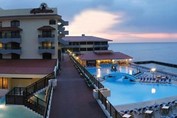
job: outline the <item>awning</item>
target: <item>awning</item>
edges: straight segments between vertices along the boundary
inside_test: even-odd
[[[40,30],[54,30],[56,29],[50,26],[43,26],[37,29]]]

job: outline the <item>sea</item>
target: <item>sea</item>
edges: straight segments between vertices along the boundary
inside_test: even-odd
[[[177,42],[170,43],[166,43],[162,42],[164,43],[110,43],[109,46],[109,50],[111,50],[125,53],[126,54],[133,57],[133,61],[147,61],[151,60],[165,62],[170,63],[177,64]]]
[[[165,63],[177,64],[177,42],[158,42],[153,43],[109,43],[109,50],[112,50],[116,52],[122,52],[132,57],[133,57],[133,61],[150,61],[150,60],[154,61],[167,62]],[[177,75],[177,69],[174,70],[176,70],[175,72]]]

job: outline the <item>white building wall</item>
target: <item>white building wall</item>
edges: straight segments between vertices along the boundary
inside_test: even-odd
[[[20,20],[20,28],[24,29],[23,30],[21,34],[22,34],[22,41],[21,45],[22,49],[21,59],[42,59],[42,54],[39,54],[39,49],[38,49],[40,45],[40,43],[38,41],[38,35],[40,35],[40,33],[37,29],[43,26],[45,26],[49,25],[49,19],[29,19],[27,20]],[[54,53],[56,54],[51,57],[55,58],[57,57],[57,53]],[[57,37],[56,31],[54,31],[55,36]],[[54,46],[57,48],[57,45]],[[55,39],[57,39],[56,37]]]
[[[38,17],[36,18],[25,18],[15,19],[20,21],[20,26],[18,26],[22,29],[21,34],[21,45],[20,43],[22,54],[21,52],[20,58],[23,59],[42,59],[42,54],[39,54],[39,49],[40,43],[38,43],[38,35],[40,35],[40,31],[39,33],[38,28],[42,27],[43,26],[49,26],[49,20],[52,19],[53,19],[51,15],[51,19],[50,17],[46,19]],[[55,54],[52,54],[52,59],[57,59],[58,57],[58,29],[57,31],[58,25],[56,21],[56,25],[50,25],[50,26],[55,28],[56,30],[51,33],[55,35],[55,41],[52,46],[56,47],[55,48]],[[11,21],[14,20],[14,18],[11,20],[7,19],[2,21],[2,27],[10,27],[11,25]],[[3,55],[3,58],[10,58],[9,55]],[[55,12],[56,14],[56,10],[54,10]],[[56,20],[57,22],[57,19]]]

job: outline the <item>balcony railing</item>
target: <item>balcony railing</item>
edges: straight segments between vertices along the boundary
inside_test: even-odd
[[[3,54],[11,54],[9,53],[21,54],[21,47],[17,47],[19,48],[0,48],[0,53]]]
[[[55,47],[39,47],[39,52],[40,54],[45,53],[50,53],[55,54]]]
[[[38,35],[38,39],[39,43],[44,42],[54,42],[55,40],[55,35]]]
[[[8,43],[12,42],[21,43],[21,36],[19,35],[15,35],[17,36],[0,36],[0,42],[3,43]]]

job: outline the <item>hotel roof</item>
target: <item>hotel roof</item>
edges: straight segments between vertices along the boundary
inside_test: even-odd
[[[100,51],[90,52],[84,53],[84,54],[79,56],[80,59],[83,60],[98,60],[113,59],[132,59],[132,57],[123,53],[119,52],[115,52],[108,50],[106,51]]]
[[[0,74],[48,74],[52,72],[53,72],[55,66],[57,61],[54,59],[50,60],[34,59],[21,59],[19,60],[0,60]]]
[[[70,42],[89,42],[102,41],[113,41],[108,39],[97,37],[91,36],[87,36],[83,35],[85,36],[69,36],[61,38],[65,41]]]

